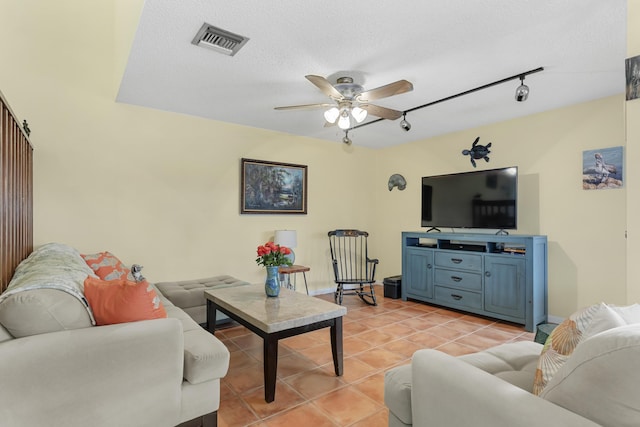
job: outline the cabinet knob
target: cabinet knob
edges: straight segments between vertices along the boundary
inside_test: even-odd
[[[456,264],[460,264],[463,260],[458,258],[451,258],[451,261]]]
[[[460,295],[455,294],[451,294],[451,297],[456,300],[461,300],[463,297]]]
[[[455,276],[451,276],[451,279],[456,282],[460,282],[462,279],[462,277]]]
[[[427,264],[427,268],[430,269],[432,268],[432,264]]]
[[[491,273],[490,271],[486,271],[485,274],[486,277],[491,277]]]

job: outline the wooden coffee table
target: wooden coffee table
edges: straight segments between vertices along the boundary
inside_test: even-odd
[[[265,401],[269,403],[275,400],[275,391],[279,340],[319,329],[329,327],[335,374],[340,377],[343,373],[343,341],[342,318],[346,313],[346,308],[327,301],[282,288],[279,297],[275,298],[266,297],[263,284],[205,290],[205,296],[207,303],[207,328],[211,333],[215,333],[216,310],[220,311],[263,338]]]

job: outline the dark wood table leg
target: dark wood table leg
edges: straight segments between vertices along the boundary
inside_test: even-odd
[[[272,335],[269,334],[264,337],[263,352],[263,357],[264,361],[263,364],[264,374],[265,396],[265,401],[268,403],[274,402],[275,396],[276,380],[278,353],[278,339]]]
[[[343,372],[343,338],[342,317],[338,317],[334,319],[334,324],[330,327],[330,331],[332,351],[335,372],[336,376],[342,376]]]
[[[211,334],[215,334],[216,318],[216,306],[212,301],[207,299],[207,307],[206,324],[206,328]]]

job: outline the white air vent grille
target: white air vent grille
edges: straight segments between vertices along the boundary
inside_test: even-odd
[[[245,45],[249,38],[235,34],[208,24],[205,22],[192,41],[192,44],[207,47],[227,55],[232,56],[234,55]]]

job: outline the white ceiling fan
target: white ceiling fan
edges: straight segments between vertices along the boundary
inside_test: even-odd
[[[324,114],[326,122],[325,126],[337,125],[344,130],[350,129],[354,125],[352,118],[356,123],[360,123],[370,114],[387,120],[396,120],[402,116],[404,112],[368,103],[371,101],[404,93],[413,90],[413,84],[406,80],[401,80],[370,90],[366,90],[360,85],[354,82],[352,77],[345,76],[337,78],[336,85],[332,85],[325,77],[314,75],[307,75],[306,78],[335,102],[276,107],[275,110],[283,110],[317,108],[327,108]]]

